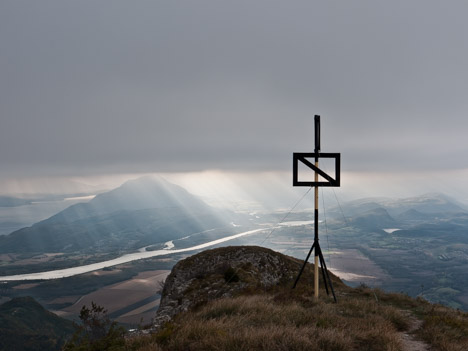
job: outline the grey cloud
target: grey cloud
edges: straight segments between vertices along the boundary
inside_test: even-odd
[[[120,172],[194,170],[210,168],[241,169],[289,169],[292,151],[312,151],[313,114],[322,114],[323,151],[343,152],[343,167],[350,170],[459,168],[468,166],[462,155],[468,150],[465,141],[468,77],[468,43],[465,39],[467,5],[460,1],[420,1],[345,1],[339,2],[299,1],[136,1],[23,2],[7,1],[0,3],[0,160],[3,172],[28,169],[32,172],[48,167],[58,172],[90,172],[107,169]]]

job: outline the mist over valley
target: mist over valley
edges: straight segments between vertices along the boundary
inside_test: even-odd
[[[93,268],[84,269],[87,265],[101,269],[114,270],[124,263],[132,265],[131,261],[162,258],[174,264],[177,259],[209,247],[232,245],[261,245],[304,260],[313,239],[313,212],[308,209],[249,211],[245,208],[240,212],[214,208],[182,188],[159,177],[145,177],[129,181],[117,188],[100,194],[88,201],[75,204],[33,225],[0,237],[2,264],[0,271],[2,276],[59,270],[83,266],[81,273]],[[326,206],[320,218],[321,241],[328,267],[351,285],[366,284],[425,298],[434,302],[440,302],[456,308],[467,309],[468,287],[462,277],[468,265],[468,213],[462,204],[444,195],[435,193],[403,199],[379,198],[365,198]],[[15,289],[19,282],[9,282],[6,296],[34,294],[43,283],[39,282],[31,289]],[[47,305],[58,296],[53,299],[39,299]],[[60,290],[60,280],[53,284]],[[157,269],[157,265],[143,269]]]

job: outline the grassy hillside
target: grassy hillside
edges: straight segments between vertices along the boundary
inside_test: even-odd
[[[291,289],[292,280],[280,279],[276,284],[267,286],[249,278],[256,273],[258,266],[248,264],[232,265],[232,261],[223,263],[223,257],[232,256],[232,251],[240,249],[234,247],[206,251],[191,258],[180,262],[178,276],[183,272],[184,267],[199,275],[188,279],[186,286],[178,291],[177,299],[183,306],[183,300],[196,295],[198,301],[185,312],[179,313],[156,332],[145,336],[141,335],[129,340],[127,347],[133,350],[423,350],[468,350],[468,314],[438,305],[433,305],[422,299],[414,299],[402,294],[390,294],[363,286],[356,288],[347,287],[334,276],[333,280],[338,300],[337,304],[321,290],[319,301],[313,298],[313,265],[308,266],[295,290]],[[300,261],[275,252],[275,257],[281,258],[288,268],[293,261],[299,267]],[[220,267],[225,267],[225,271],[204,265],[218,255]],[[233,268],[238,279],[226,279],[226,271]],[[205,274],[200,275],[196,266],[205,267]]]

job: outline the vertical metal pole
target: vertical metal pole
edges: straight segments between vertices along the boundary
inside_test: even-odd
[[[314,244],[315,248],[314,255],[314,295],[318,300],[319,294],[319,260],[318,237],[318,208],[319,200],[318,202],[319,191],[319,187],[315,186],[315,200],[314,223]],[[314,118],[315,136],[315,155],[316,153],[315,161],[315,165],[317,169],[319,166],[319,159],[318,154],[320,150],[320,116],[316,114]],[[318,174],[319,173],[315,172],[315,182],[318,183]]]
[[[316,244],[315,246],[314,257],[314,294],[315,298],[319,298],[319,251]],[[314,244],[318,242],[318,185],[315,188],[315,201],[314,222]],[[318,174],[319,173],[315,172],[315,182],[318,182]],[[317,158],[314,165],[318,168],[318,160]]]

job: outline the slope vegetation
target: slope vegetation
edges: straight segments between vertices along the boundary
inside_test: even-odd
[[[60,350],[67,338],[70,337],[74,330],[72,322],[59,317],[45,309],[33,299],[29,297],[22,297],[20,298],[15,298],[10,301],[0,305],[0,350],[27,350],[31,351],[36,350]]]
[[[336,277],[332,277],[338,300],[337,304],[321,289],[318,301],[313,296],[313,265],[308,265],[296,289],[290,289],[301,262],[295,259],[267,249],[255,247],[229,247],[206,251],[179,262],[174,268],[165,285],[160,310],[156,319],[158,326],[151,335],[139,336],[128,341],[128,348],[135,350],[430,350],[468,350],[468,314],[437,305],[433,305],[422,299],[414,299],[402,294],[390,294],[363,286],[352,288],[345,285]]]

